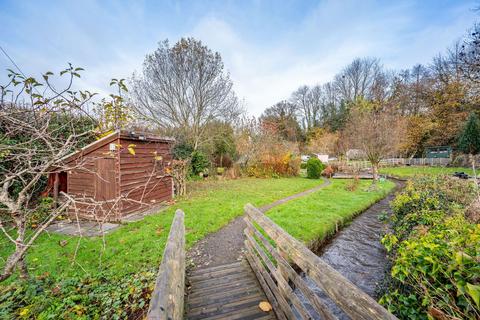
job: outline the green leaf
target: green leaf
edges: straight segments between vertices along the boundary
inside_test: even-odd
[[[468,282],[466,286],[467,288],[467,292],[471,297],[474,301],[477,307],[480,307],[480,285],[474,285],[469,283]]]

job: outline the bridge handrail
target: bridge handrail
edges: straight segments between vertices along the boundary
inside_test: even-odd
[[[353,319],[398,319],[311,251],[302,243],[290,235],[251,204],[245,206],[247,228],[245,230],[247,252],[246,256],[266,294],[272,304],[279,319],[294,319],[299,315],[301,319],[311,319],[310,312],[293,291],[291,283],[302,292],[303,296],[308,299],[312,308],[325,319],[336,319],[317,295],[298,274],[291,265],[298,267],[310,277],[320,289],[324,291],[329,297],[334,302],[349,316]]]
[[[157,276],[155,288],[152,295],[147,316],[147,319],[152,320],[168,319],[177,320],[183,319],[184,298],[185,278],[185,237],[184,212],[177,209],[174,219],[172,223],[167,242]]]

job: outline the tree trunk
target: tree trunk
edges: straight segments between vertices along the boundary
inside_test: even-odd
[[[472,167],[474,180],[475,187],[477,194],[477,195],[480,199],[480,193],[477,178],[475,163],[476,162],[475,155],[471,154],[469,154]]]
[[[376,183],[378,179],[378,163],[372,163],[372,171],[373,179],[373,183]]]
[[[60,173],[56,172],[54,174],[54,186],[53,190],[54,206],[55,210],[58,206],[58,202],[59,188],[59,174]]]
[[[17,243],[15,252],[10,255],[7,260],[4,266],[2,274],[0,276],[0,282],[10,277],[13,273],[19,261],[22,259],[21,254],[21,249]]]
[[[21,257],[17,264],[18,264],[18,269],[20,273],[20,278],[24,280],[25,280],[29,279],[29,275],[26,261],[24,256],[22,257]]]

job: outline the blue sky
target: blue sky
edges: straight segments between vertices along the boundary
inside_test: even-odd
[[[108,79],[121,77],[128,78],[136,70],[140,70],[145,55],[155,50],[158,42],[167,38],[173,43],[183,36],[194,36],[221,54],[234,82],[236,92],[244,101],[251,114],[259,115],[262,110],[278,101],[289,97],[290,93],[302,84],[314,84],[327,82],[344,66],[356,57],[369,56],[380,58],[387,69],[406,68],[418,63],[427,63],[465,33],[480,16],[471,9],[480,6],[478,1],[444,1],[440,0],[398,1],[279,1],[109,1],[105,0],[59,1],[0,0],[0,44],[18,64],[24,73],[36,75],[49,70],[58,71],[68,62],[86,69],[78,86],[102,93],[108,92]],[[0,81],[4,82],[6,74],[3,70],[13,67],[5,56],[0,53]]]

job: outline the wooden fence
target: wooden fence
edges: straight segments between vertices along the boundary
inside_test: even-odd
[[[171,227],[160,267],[158,273],[155,288],[150,303],[147,318],[151,320],[167,319],[178,320],[183,319],[184,299],[185,275],[185,240],[184,211],[177,210]]]
[[[389,158],[387,159],[383,159],[379,162],[381,167],[399,166],[446,166],[450,164],[452,160],[449,158]],[[345,160],[334,160],[329,162],[330,165],[335,165],[342,171],[358,171],[372,168],[371,167],[371,163],[366,160],[353,160],[349,161]]]
[[[300,268],[308,277],[314,281],[317,287],[324,291],[333,302],[345,313],[353,319],[397,319],[393,315],[312,252],[299,241],[292,237],[252,205],[248,204],[245,207],[247,226],[245,230],[247,251],[246,256],[275,312],[279,319],[311,319],[320,316],[324,319],[338,319],[292,266]],[[300,290],[303,296],[307,299],[312,308],[307,308],[294,289]]]

